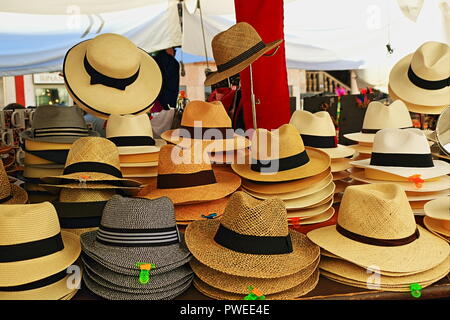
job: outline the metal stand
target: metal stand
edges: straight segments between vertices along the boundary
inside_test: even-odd
[[[251,98],[252,111],[253,123],[253,127],[256,131],[257,127],[257,123],[256,110],[256,102],[254,93],[253,88],[253,81],[252,68],[252,64],[250,64],[249,68],[250,76],[250,80]]]

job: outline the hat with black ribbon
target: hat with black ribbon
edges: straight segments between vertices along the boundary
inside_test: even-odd
[[[104,33],[92,39],[81,42],[67,51],[63,65],[63,72],[66,86],[75,103],[89,113],[105,119],[111,114],[139,114],[148,111],[154,103],[160,91],[162,84],[162,77],[160,69],[154,59],[146,52],[138,47],[126,37],[111,33]]]

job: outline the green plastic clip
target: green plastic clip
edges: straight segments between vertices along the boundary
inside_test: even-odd
[[[136,267],[140,268],[139,281],[141,284],[147,284],[150,280],[150,270],[156,268],[156,265],[151,263],[136,263]]]
[[[422,288],[420,284],[416,283],[412,283],[414,284],[410,284],[410,286],[411,296],[415,298],[420,298],[421,296],[421,292]]]
[[[248,287],[249,293],[248,295],[244,297],[244,300],[265,300],[265,297],[260,290],[252,286],[250,286]]]

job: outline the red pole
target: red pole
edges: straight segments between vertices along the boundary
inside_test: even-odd
[[[15,86],[16,100],[15,102],[24,106],[26,106],[25,103],[24,81],[24,80],[22,75],[20,76],[15,76],[14,78],[15,82]]]

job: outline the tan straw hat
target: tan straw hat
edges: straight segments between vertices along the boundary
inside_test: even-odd
[[[334,254],[362,267],[376,266],[381,270],[392,272],[422,272],[435,267],[447,259],[450,252],[448,244],[417,225],[412,211],[405,193],[400,187],[394,184],[377,184],[375,185],[363,185],[347,187],[342,200],[336,225],[326,227],[314,230],[308,233],[308,238],[321,247]]]
[[[353,166],[349,163],[353,160],[346,158],[341,158],[337,159],[332,159],[331,162],[331,172],[333,173],[343,171],[348,169],[352,167]]]
[[[174,204],[190,203],[215,200],[223,198],[232,193],[240,187],[241,179],[235,174],[222,171],[213,170],[209,161],[209,157],[204,155],[198,148],[190,149],[185,149],[172,145],[166,145],[161,148],[157,179],[142,190],[137,196],[152,199],[166,196],[172,200]]]
[[[295,218],[300,218],[302,219],[314,217],[324,214],[332,207],[333,203],[333,198],[331,197],[332,198],[328,198],[327,202],[324,203],[318,206],[307,208],[288,210],[287,215],[288,219]]]
[[[329,155],[331,159],[342,158],[352,156],[356,151],[344,145],[337,144],[336,130],[332,119],[329,113],[325,111],[322,111],[314,113],[304,110],[297,110],[291,115],[290,124],[294,125],[300,134],[305,146],[317,148],[323,151]]]
[[[443,236],[448,239],[450,236],[450,197],[443,197],[427,202],[424,207],[424,212],[426,216],[424,218],[424,223],[427,228],[434,233],[438,233],[439,235]]]
[[[14,298],[16,292],[40,289],[42,296],[35,296],[36,299],[43,299],[55,289],[52,285],[67,276],[66,268],[75,262],[80,253],[80,243],[76,236],[61,230],[55,208],[48,202],[36,204],[0,205],[0,245],[2,249],[0,257],[0,287],[8,287],[8,290],[0,290],[0,299],[7,298]],[[59,298],[73,290],[66,287],[67,291],[60,294]]]
[[[217,152],[238,150],[246,148],[250,145],[250,141],[244,137],[234,133],[232,126],[232,122],[223,105],[220,101],[208,102],[195,100],[188,103],[184,109],[180,128],[166,131],[161,134],[161,137],[167,141],[181,146],[185,148],[191,148],[194,143],[196,147],[200,146],[207,152]]]
[[[162,77],[160,69],[155,61],[149,54],[121,35],[110,33],[104,33],[92,39],[81,42],[67,51],[63,65],[63,72],[66,86],[75,103],[89,113],[105,119],[111,114],[138,114],[146,112],[154,103],[160,91],[162,84]]]
[[[232,76],[240,72],[246,68],[252,63],[267,52],[279,46],[282,41],[281,39],[266,44],[255,29],[249,23],[243,22],[239,22],[224,31],[219,33],[213,38],[211,43],[213,54],[217,67],[217,71],[211,73],[206,77],[205,84],[207,86],[214,84],[222,80]]]
[[[185,236],[186,243],[193,256],[203,264],[218,271],[231,275],[264,278],[272,278],[281,277],[296,273],[310,265],[320,256],[319,248],[311,243],[304,235],[288,228],[286,210],[282,201],[278,199],[258,200],[242,192],[238,191],[232,195],[222,217],[218,219],[192,222],[186,229]]]
[[[275,131],[269,131],[265,129],[258,129],[253,133],[252,142],[251,155],[252,159],[251,164],[231,164],[232,169],[243,178],[255,181],[270,182],[274,182],[289,181],[314,176],[328,169],[331,161],[327,153],[315,148],[305,147],[301,137],[293,125],[289,124],[285,124]]]
[[[140,163],[157,162],[159,158],[159,150],[158,152],[150,153],[138,154],[120,155],[119,153],[119,159],[121,164],[130,163]]]
[[[407,178],[414,175],[420,175],[421,179],[425,180],[446,175],[450,173],[450,165],[444,161],[440,160],[433,160],[428,142],[422,131],[416,128],[406,129],[387,128],[377,132],[375,136],[371,158],[350,162],[354,167],[373,169]]]
[[[335,184],[331,181],[326,187],[312,194],[305,196],[288,200],[284,200],[285,205],[287,210],[292,210],[305,208],[312,207],[328,202],[329,198],[333,196],[335,188]]]
[[[26,191],[20,187],[15,184],[10,183],[7,174],[3,165],[3,160],[2,162],[0,158],[0,205],[5,204],[25,204],[28,200],[28,196]]]
[[[344,134],[344,137],[351,140],[364,143],[373,143],[375,135],[379,130],[387,128],[411,128],[413,125],[409,112],[405,104],[400,100],[396,100],[388,106],[378,101],[372,101],[368,106],[364,118],[362,128],[360,132]],[[361,151],[365,151],[362,148]]]

